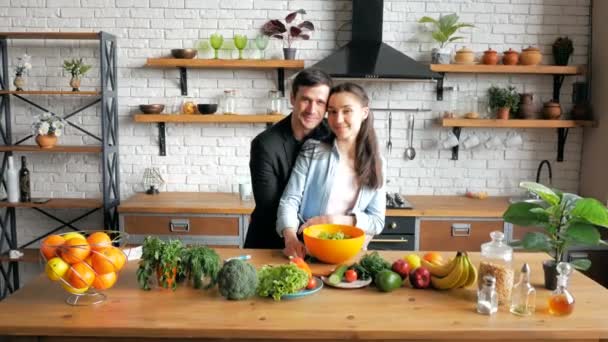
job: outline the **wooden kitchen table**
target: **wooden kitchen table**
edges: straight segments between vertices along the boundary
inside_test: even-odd
[[[542,288],[541,262],[546,255],[521,253],[515,256],[517,268],[525,260],[531,264],[533,283],[537,290],[537,311],[533,317],[516,317],[503,306],[495,316],[480,315],[475,312],[476,293],[474,288],[448,291],[417,290],[406,287],[390,293],[382,293],[373,288],[347,290],[325,287],[318,293],[302,298],[277,302],[267,298],[254,298],[242,301],[229,301],[220,296],[217,289],[205,291],[183,286],[174,291],[158,289],[143,291],[138,288],[135,276],[136,262],[131,261],[122,273],[116,286],[106,292],[108,299],[102,304],[86,307],[72,307],[64,302],[66,294],[57,283],[53,283],[42,275],[0,303],[0,341],[37,341],[77,341],[88,338],[106,341],[157,340],[168,338],[216,341],[227,339],[252,341],[289,340],[295,341],[314,340],[334,341],[339,340],[502,340],[535,340],[608,341],[608,290],[577,272],[570,281],[570,288],[576,299],[576,306],[572,315],[565,317],[553,317],[548,314],[546,302],[550,292]],[[255,265],[286,262],[279,251],[259,250],[216,249],[223,258],[248,253],[253,256],[252,261]],[[381,252],[390,261],[403,256],[403,252]],[[471,254],[474,261],[479,255]]]

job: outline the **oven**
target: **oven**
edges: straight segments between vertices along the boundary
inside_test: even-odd
[[[416,250],[416,217],[390,216],[386,216],[384,230],[378,235],[374,236],[368,246],[368,250]]]

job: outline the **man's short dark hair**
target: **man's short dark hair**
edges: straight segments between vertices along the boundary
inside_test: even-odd
[[[331,89],[333,85],[333,82],[330,76],[322,70],[314,68],[309,68],[301,71],[297,74],[293,82],[292,87],[292,94],[294,98],[298,91],[300,86],[308,87],[312,87],[320,85],[326,85]]]

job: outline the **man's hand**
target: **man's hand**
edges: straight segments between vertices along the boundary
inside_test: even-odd
[[[283,250],[284,255],[288,257],[292,256],[295,257],[299,257],[304,258],[306,254],[306,250],[304,244],[299,241],[296,234],[296,229],[291,228],[287,228],[283,230],[285,247]]]
[[[316,216],[311,218],[307,221],[299,228],[298,233],[300,233],[307,227],[318,224],[335,224],[348,225],[352,226],[355,225],[355,216],[345,215],[324,215],[322,216]]]

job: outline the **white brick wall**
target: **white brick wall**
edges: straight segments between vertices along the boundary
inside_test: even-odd
[[[167,157],[158,156],[157,127],[152,124],[134,124],[131,118],[139,103],[181,103],[177,70],[142,68],[147,57],[168,56],[170,48],[191,47],[214,32],[221,32],[227,41],[236,33],[245,33],[252,39],[266,19],[284,17],[288,11],[304,7],[317,29],[310,41],[298,43],[300,58],[304,58],[308,67],[335,49],[336,29],[350,19],[351,1],[275,0],[130,0],[40,0],[16,1],[0,0],[0,31],[108,31],[118,36],[119,54],[119,100],[121,159],[121,188],[124,198],[142,189],[141,178],[145,167],[159,167],[167,181],[166,191],[238,191],[238,183],[248,180],[249,141],[266,127],[260,124],[167,124]],[[400,108],[426,108],[434,111],[417,113],[414,140],[417,156],[414,161],[404,161],[408,113],[393,112],[393,151],[388,160],[389,190],[409,194],[461,194],[467,189],[486,190],[492,195],[516,194],[519,180],[534,178],[538,162],[543,159],[556,160],[556,136],[555,130],[462,129],[463,138],[474,132],[483,141],[494,134],[504,140],[510,132],[519,132],[525,141],[522,147],[489,150],[482,146],[461,151],[459,161],[451,161],[451,151],[440,149],[436,143],[450,131],[437,126],[435,120],[450,101],[436,102],[433,82],[379,82],[361,82],[371,94],[374,106]],[[464,41],[456,44],[457,49],[464,44],[482,52],[490,46],[499,52],[511,48],[520,50],[528,45],[538,45],[545,54],[544,62],[551,63],[550,44],[559,35],[567,35],[575,41],[574,63],[586,64],[589,36],[589,1],[524,0],[394,1],[385,0],[384,41],[417,59],[429,62],[429,50],[436,45],[416,20],[424,15],[434,16],[457,12],[463,21],[474,23],[478,28],[463,30]],[[33,196],[48,197],[71,196],[85,198],[99,197],[100,164],[95,155],[47,155],[29,154],[28,159],[32,171]],[[91,42],[39,41],[12,41],[10,49],[10,62],[26,51],[33,56],[34,68],[28,76],[28,88],[66,88],[69,79],[61,69],[63,59],[83,56],[96,67],[83,82],[83,88],[98,85],[98,46]],[[252,113],[264,111],[266,92],[274,87],[275,72],[248,70],[204,70],[190,69],[188,82],[193,99],[202,101],[219,97],[225,88],[238,88],[240,110]],[[551,97],[552,81],[551,76],[466,75],[447,75],[446,86],[459,86],[459,94],[482,97],[489,86],[513,84],[522,92],[533,92],[537,105]],[[553,162],[554,185],[569,191],[577,191],[582,139],[581,129],[572,129],[569,134],[563,163]],[[48,219],[27,210],[19,210],[20,239],[27,239],[49,225]],[[39,112],[13,98],[14,135],[18,137],[28,133],[32,115]],[[41,102],[60,113],[70,113],[87,99],[39,98]],[[99,135],[99,108],[90,108],[73,120]],[[93,144],[97,142],[74,129],[68,128],[67,135],[59,139],[62,144]],[[375,122],[383,152],[386,144],[388,112],[377,112]],[[571,84],[581,77],[567,77],[562,88],[561,98],[567,111],[570,107]],[[280,44],[273,40],[266,57],[281,57]],[[349,36],[347,31],[337,35],[342,45]],[[223,57],[236,56],[236,52],[222,51]],[[246,56],[256,56],[255,49],[245,51]],[[202,51],[202,57],[209,58],[213,51]],[[95,223],[86,227],[99,227],[100,217]]]

